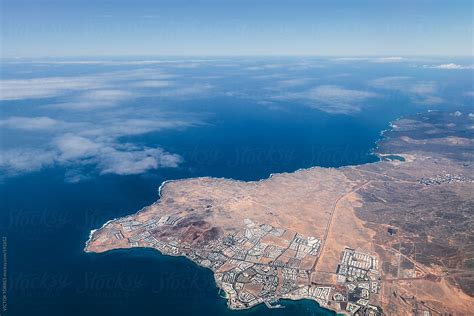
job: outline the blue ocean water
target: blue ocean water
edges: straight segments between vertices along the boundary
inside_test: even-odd
[[[113,63],[77,63],[67,60],[60,63],[29,61],[5,63],[2,80],[25,80],[24,85],[32,85],[31,78],[39,78],[48,84],[30,87],[33,96],[15,95],[2,102],[2,150],[25,160],[19,167],[6,159],[2,161],[0,232],[6,237],[7,275],[7,315],[326,315],[333,314],[311,301],[284,301],[285,309],[269,309],[262,305],[247,311],[230,311],[215,285],[211,272],[183,258],[166,257],[150,249],[120,250],[102,254],[88,254],[82,251],[90,231],[99,227],[108,220],[133,213],[157,200],[157,188],[165,180],[204,176],[225,177],[242,180],[256,180],[268,177],[270,173],[287,172],[312,166],[335,167],[373,162],[377,160],[371,153],[382,131],[397,117],[431,109],[468,111],[472,105],[472,71],[441,71],[420,65],[442,61],[417,61],[418,69],[411,64],[382,64],[369,62],[280,59],[225,59],[200,61],[188,60],[176,66],[176,62],[147,63],[142,58],[140,64],[117,60]],[[126,175],[109,172],[117,163],[117,151],[133,154],[140,150],[156,147],[180,156],[176,166],[138,168],[144,166],[135,160],[118,163],[120,170],[132,170]],[[102,79],[109,72],[124,77],[126,89],[139,79],[144,90],[136,89],[133,96],[122,94],[123,102],[116,105],[110,96],[93,99],[81,89],[87,80],[103,86],[104,91],[117,90],[112,79]],[[87,151],[57,145],[64,135],[79,135],[95,144],[86,143]],[[47,117],[62,123],[37,119],[38,128],[26,130],[12,124],[24,122],[17,117]],[[50,89],[59,82],[48,83],[44,78],[64,78],[83,78],[73,87]],[[103,103],[103,107],[81,109],[84,102]],[[33,162],[42,160],[42,154],[55,156],[39,166]],[[129,124],[139,121],[141,130],[130,132]],[[152,119],[153,125],[164,124],[165,128],[143,128]],[[390,88],[381,88],[381,78],[388,78]],[[113,149],[103,153],[94,144]],[[64,110],[64,106],[77,106],[77,111]],[[165,119],[155,119],[155,113],[162,113]],[[34,154],[25,151],[11,151],[25,147]],[[136,68],[147,70],[137,75]],[[183,125],[177,119],[192,122]],[[165,122],[175,122],[170,128]]]

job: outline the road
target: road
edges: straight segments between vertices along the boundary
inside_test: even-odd
[[[334,215],[336,212],[337,207],[339,202],[351,194],[355,192],[372,182],[374,180],[369,180],[357,186],[353,189],[345,194],[341,196],[334,202],[328,223],[326,226],[325,231],[323,237],[321,241],[321,245],[320,254],[318,258],[313,265],[312,269],[311,270],[312,272],[316,271],[317,266],[320,260],[324,255],[325,248],[326,242],[329,232],[332,228],[334,220]]]

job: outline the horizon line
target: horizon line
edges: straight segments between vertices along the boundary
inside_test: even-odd
[[[318,54],[102,54],[80,55],[52,55],[30,56],[0,56],[0,60],[17,59],[32,59],[36,58],[40,59],[59,58],[125,58],[129,57],[142,58],[150,57],[157,58],[161,58],[178,57],[183,58],[204,57],[223,58],[234,57],[232,58],[241,57],[258,57],[265,58],[291,57],[314,58],[395,58],[431,57],[436,57],[440,58],[445,57],[468,58],[474,58],[474,53],[470,55],[466,54],[387,54]]]

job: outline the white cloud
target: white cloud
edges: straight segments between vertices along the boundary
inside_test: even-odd
[[[0,80],[0,101],[52,98],[61,98],[55,103],[51,103],[43,107],[67,110],[82,110],[105,109],[117,106],[128,99],[140,97],[153,97],[176,98],[196,97],[200,94],[205,94],[214,87],[208,83],[187,83],[177,84],[169,79],[175,76],[151,69],[135,69],[137,70],[119,71],[86,76],[72,77],[51,77],[31,79]]]
[[[157,168],[176,168],[183,160],[179,155],[170,153],[161,148],[142,147],[131,144],[121,144],[112,139],[104,140],[83,137],[70,134],[57,137],[49,146],[42,148],[26,148],[1,150],[0,155],[0,168],[4,174],[11,175],[28,172],[37,171],[45,167],[50,167],[56,165],[69,167],[67,181],[76,182],[90,177],[76,170],[82,166],[95,166],[100,174],[112,174],[123,175],[140,174]]]
[[[42,142],[39,147],[28,147],[4,149],[0,151],[0,169],[4,175],[12,175],[40,170],[45,167],[58,166],[67,167],[66,180],[72,182],[90,178],[91,174],[81,172],[82,166],[92,166],[100,174],[117,174],[122,175],[137,174],[160,168],[177,168],[182,161],[181,156],[166,151],[159,147],[151,147],[120,142],[119,138],[123,136],[137,135],[167,129],[179,129],[199,124],[199,120],[191,116],[175,118],[169,115],[158,116],[155,111],[146,118],[123,118],[130,113],[126,112],[117,117],[105,119],[99,122],[68,122],[57,120],[47,117],[10,117],[0,122],[0,128],[11,128],[23,130],[28,129],[24,126],[30,124],[29,130],[53,132],[50,141]]]
[[[47,117],[43,116],[39,117],[20,117],[14,116],[7,119],[0,120],[0,127],[4,127],[12,129],[24,130],[28,131],[45,130],[51,129],[63,125],[63,122]]]
[[[129,87],[165,88],[174,84],[169,79],[175,76],[158,71],[154,69],[135,69],[131,70],[100,73],[92,75],[82,76],[46,77],[30,79],[12,79],[0,80],[0,101],[13,100],[35,99],[59,97],[66,97],[71,100],[64,102],[66,105],[81,108],[87,108],[86,102],[101,102],[105,105],[114,103],[119,98],[127,96],[131,97]]]
[[[373,97],[377,95],[371,92],[355,90],[347,89],[338,86],[330,85],[323,85],[315,88],[309,91],[309,94],[312,99],[316,99],[328,102],[332,102],[336,103],[340,102],[357,101],[361,101],[371,97]]]
[[[405,76],[390,76],[386,77],[383,77],[369,81],[369,85],[373,87],[386,89],[395,90],[403,90],[406,88],[407,84],[407,80],[411,79],[411,77]]]
[[[66,135],[55,140],[56,147],[39,149],[35,148],[25,148],[4,150],[0,152],[0,168],[4,174],[11,175],[21,173],[37,171],[45,167],[50,167],[55,165],[68,166],[74,168],[89,165],[95,165],[100,174],[110,174],[125,175],[140,174],[154,169],[163,168],[176,168],[184,160],[178,155],[167,152],[161,148],[151,148],[147,147],[141,148],[132,145],[113,143],[106,143],[94,142],[93,140],[72,135]],[[74,169],[68,171],[67,180],[70,182],[76,182],[81,180],[91,178],[86,174],[75,172]]]
[[[138,81],[130,84],[134,87],[145,88],[160,88],[173,86],[174,84],[173,82],[165,80],[146,80],[142,81]]]
[[[375,88],[397,91],[404,93],[409,96],[412,101],[416,103],[428,105],[435,105],[445,102],[442,98],[437,95],[439,89],[437,84],[432,81],[417,81],[413,82],[411,77],[403,76],[390,76],[376,79],[369,81],[369,85]]]
[[[140,150],[126,151],[121,151],[110,147],[106,147],[101,150],[99,166],[102,174],[109,174],[109,173],[121,175],[140,174],[152,169],[163,168],[177,168],[182,161],[182,158],[178,155],[169,153],[160,148],[145,148]]]
[[[363,57],[342,57],[338,58],[334,58],[331,60],[338,62],[346,62],[363,61],[369,61],[370,59],[371,58]]]
[[[274,63],[270,64],[263,64],[256,66],[249,66],[245,68],[244,69],[244,70],[257,71],[275,69],[280,68],[285,66],[284,64]]]
[[[301,92],[297,92],[289,93],[275,97],[278,100],[299,100],[311,107],[330,113],[336,113],[347,114],[359,111],[363,105],[362,103],[370,98],[373,98],[379,96],[373,92],[348,89],[333,85],[323,85]]]
[[[103,144],[97,143],[87,138],[70,134],[66,134],[55,139],[54,142],[59,152],[58,160],[63,161],[82,159],[92,157],[96,155],[101,148]]]
[[[378,63],[388,63],[401,62],[406,60],[406,59],[402,57],[397,56],[395,57],[382,57],[374,59],[373,62]]]
[[[429,105],[434,105],[441,104],[445,101],[441,97],[429,95],[414,101],[420,104]]]
[[[178,155],[169,153],[160,148],[138,147],[131,144],[120,144],[115,142],[111,142],[96,140],[95,141],[84,137],[72,135],[64,135],[56,139],[58,154],[55,158],[58,162],[82,164],[97,164],[101,174],[109,174],[111,173],[121,175],[140,174],[152,169],[163,168],[175,168],[182,162],[182,158]]]
[[[193,126],[199,124],[199,122],[192,118],[185,118],[181,119],[162,117],[150,117],[149,119],[137,118],[132,118],[128,119],[124,118],[114,119],[105,121],[105,124],[98,124],[82,129],[77,133],[83,136],[90,137],[115,138],[125,136],[138,135],[168,129],[180,129]]]
[[[201,120],[200,116],[189,114],[161,113],[155,98],[151,100],[144,99],[139,105],[134,103],[129,106],[118,106],[124,101],[139,97],[157,97],[182,99],[207,95],[214,87],[204,81],[185,81],[178,83],[169,79],[176,77],[156,69],[135,69],[72,77],[48,77],[32,79],[16,79],[0,80],[1,94],[0,100],[15,100],[49,98],[55,97],[54,103],[36,107],[30,113],[42,113],[35,116],[11,116],[0,119],[0,133],[7,129],[23,131],[33,131],[37,133],[29,140],[19,144],[10,142],[0,150],[0,172],[10,175],[39,170],[46,167],[60,166],[67,169],[66,176],[68,181],[79,181],[97,174],[136,174],[159,168],[175,168],[182,162],[182,158],[176,154],[168,152],[159,146],[141,144],[125,143],[122,137],[138,135],[169,129],[182,129],[200,124]],[[56,109],[67,110],[88,110],[88,112],[75,112],[74,115]],[[172,63],[178,67],[184,64],[195,66],[187,60],[182,63]],[[136,64],[145,64],[144,60]]]
[[[431,95],[437,93],[438,89],[437,84],[433,82],[418,82],[414,84],[409,86],[408,89],[409,92],[419,95]]]
[[[137,95],[128,91],[113,89],[104,89],[102,90],[90,90],[79,94],[74,97],[71,97],[71,101],[67,102],[48,105],[47,107],[60,109],[71,110],[88,110],[100,108],[107,108],[116,106],[120,103]]]
[[[250,78],[251,78],[259,80],[270,80],[275,79],[286,78],[287,76],[287,74],[283,73],[273,73],[269,74],[266,74],[250,76]]]
[[[462,65],[451,63],[446,63],[448,64],[443,64],[432,66],[426,65],[423,67],[428,68],[438,69],[451,70],[455,70],[470,69],[474,69],[474,66],[472,65]]]
[[[192,96],[194,97],[198,95],[203,95],[207,93],[215,87],[209,84],[193,84],[191,85],[181,86],[171,89],[158,91],[153,95],[160,97],[165,97],[184,98]]]
[[[65,182],[72,183],[76,183],[87,180],[91,179],[93,177],[90,175],[84,174],[79,171],[81,170],[67,170],[65,173]]]
[[[128,92],[129,91],[115,90],[91,90],[86,92],[80,97],[87,99],[87,100],[103,102],[114,102],[118,100],[123,98],[132,96],[132,93]]]
[[[295,78],[297,79],[292,79],[282,80],[278,82],[278,85],[281,87],[292,87],[306,84],[310,81],[308,79],[304,78]]]
[[[300,60],[292,62],[284,62],[266,63],[268,64],[263,63],[259,63],[255,65],[246,66],[241,69],[251,71],[268,71],[279,70],[284,69],[285,71],[292,70],[298,70],[314,68],[322,68],[326,67],[323,64],[317,63],[311,60]]]
[[[104,83],[93,77],[54,77],[50,78],[23,79],[5,80],[0,80],[0,100],[12,100],[31,99],[55,97],[65,94],[72,91],[92,89],[102,85]]]
[[[391,56],[387,57],[344,57],[331,59],[334,61],[339,62],[362,62],[381,63],[388,63],[403,62],[407,61],[407,59],[403,57],[397,56]]]
[[[213,60],[197,59],[178,59],[174,60],[168,59],[161,59],[155,60],[124,60],[120,61],[108,60],[34,60],[30,62],[32,64],[43,65],[95,65],[118,66],[127,66],[156,65],[177,64],[181,64],[201,62],[209,62]],[[20,63],[24,64],[26,61],[21,61]],[[19,63],[13,61],[9,63]]]
[[[178,68],[191,68],[189,69],[197,68],[203,65],[199,62],[183,62],[181,63],[172,63],[169,65]]]
[[[0,169],[4,175],[16,174],[21,173],[37,171],[45,167],[53,165],[55,162],[56,153],[51,150],[28,148],[17,148],[0,151]]]

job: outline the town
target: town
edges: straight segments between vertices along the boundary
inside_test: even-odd
[[[353,314],[366,315],[380,315],[382,312],[378,306],[371,304],[371,298],[380,292],[380,274],[378,270],[378,262],[377,258],[366,253],[360,252],[350,248],[346,248],[343,253],[340,263],[337,269],[337,282],[345,286],[345,291],[334,293],[333,297],[335,302],[339,303],[339,309],[348,311]]]
[[[434,177],[423,178],[419,179],[419,183],[427,186],[434,185],[438,185],[448,183],[457,183],[474,182],[474,180],[466,178],[465,176],[461,175],[452,175],[448,173],[447,173],[443,175],[437,175]]]
[[[282,227],[275,227],[268,224],[258,224],[249,219],[244,219],[244,228],[236,233],[224,235],[197,247],[180,240],[177,236],[161,238],[154,234],[160,226],[175,226],[182,221],[182,217],[170,216],[151,218],[143,223],[126,217],[117,221],[121,225],[120,229],[115,229],[111,232],[116,239],[128,238],[128,247],[151,247],[158,250],[164,254],[176,256],[185,256],[202,266],[212,270],[217,284],[226,294],[229,307],[233,309],[246,309],[264,302],[269,308],[282,307],[277,303],[281,299],[312,299],[322,306],[359,315],[382,315],[381,309],[372,303],[374,295],[379,294],[380,284],[377,257],[348,248],[343,251],[340,263],[334,273],[337,279],[336,284],[316,284],[311,278],[321,245],[321,240],[313,236],[306,236]]]

